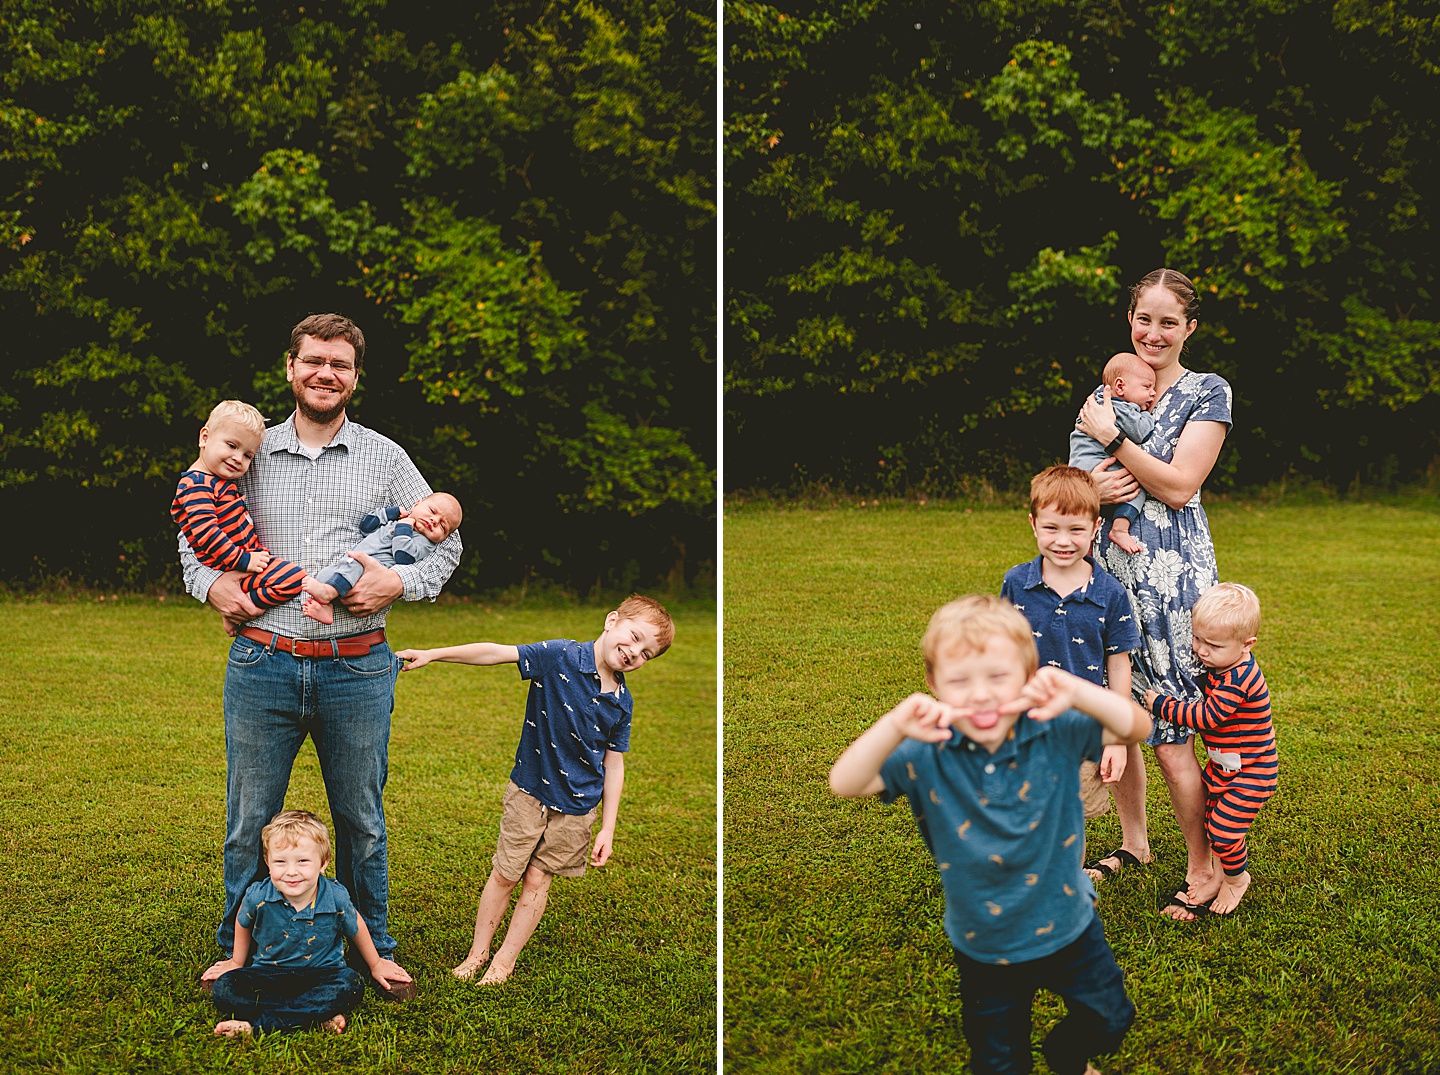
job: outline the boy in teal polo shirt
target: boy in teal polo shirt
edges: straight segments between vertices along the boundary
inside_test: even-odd
[[[832,790],[843,798],[877,794],[888,802],[905,794],[929,850],[938,864],[946,897],[945,927],[960,975],[964,1031],[976,1075],[1030,1072],[1031,1011],[1036,990],[1046,987],[1066,1000],[1067,1013],[1041,1046],[1055,1075],[1094,1073],[1089,1058],[1116,1049],[1133,1021],[1134,1009],[1094,908],[1094,889],[1080,861],[1084,827],[1078,775],[1081,759],[1097,760],[1104,744],[1138,742],[1150,733],[1150,719],[1131,700],[1053,667],[1040,668],[1028,621],[1006,600],[978,594],[949,603],[934,614],[922,643],[930,694],[913,694],[875,722],[836,762],[829,777]]]
[[[260,834],[269,877],[252,883],[243,896],[236,919],[233,957],[211,966],[202,976],[202,982],[212,983],[212,999],[217,1009],[234,1017],[217,1023],[214,1034],[234,1038],[279,1030],[319,1027],[338,1034],[346,1028],[346,1014],[360,1004],[364,992],[361,976],[345,964],[342,938],[349,938],[382,988],[390,991],[411,985],[410,976],[396,963],[379,956],[366,926],[343,886],[322,875],[330,857],[330,842],[325,823],[308,811],[288,810],[276,815]]]

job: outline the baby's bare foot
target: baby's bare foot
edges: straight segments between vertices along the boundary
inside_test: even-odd
[[[514,969],[513,965],[506,966],[497,960],[490,964],[489,968],[478,984],[485,985],[500,984],[508,980]]]
[[[1211,906],[1211,912],[1218,914],[1227,914],[1233,911],[1239,904],[1251,884],[1251,876],[1247,871],[1235,877],[1226,876],[1222,882],[1220,889]]]
[[[1112,530],[1110,536],[1112,542],[1128,554],[1134,554],[1140,552],[1144,546],[1127,532]]]
[[[469,955],[458,965],[452,971],[452,975],[459,979],[467,980],[473,978],[489,959],[489,951]]]
[[[343,1033],[347,1026],[347,1021],[344,1014],[337,1014],[321,1024],[321,1029],[331,1032],[338,1035]]]
[[[230,1038],[249,1038],[252,1034],[252,1026],[249,1022],[240,1020],[227,1020],[217,1023],[213,1034]]]
[[[307,594],[302,602],[302,615],[324,624],[333,624],[334,618],[334,613],[331,605],[316,600]]]

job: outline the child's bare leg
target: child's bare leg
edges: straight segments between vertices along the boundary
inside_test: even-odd
[[[496,954],[480,984],[498,984],[508,979],[523,948],[533,934],[544,912],[553,875],[532,864],[528,867],[523,880],[523,889],[513,912],[505,940]]]
[[[1247,891],[1252,879],[1250,874],[1248,870],[1236,876],[1225,875],[1222,880],[1220,890],[1211,905],[1210,910],[1217,914],[1228,914],[1236,908]]]
[[[253,1028],[251,1024],[245,1020],[223,1020],[215,1025],[213,1034],[230,1038],[251,1037]]]
[[[339,595],[336,588],[307,575],[302,583],[302,589],[307,596],[302,602],[302,613],[307,617],[325,624],[332,624],[334,619],[332,604]]]
[[[1112,522],[1110,533],[1110,540],[1128,554],[1138,553],[1142,547],[1139,541],[1129,534],[1130,523],[1128,519],[1116,517]]]
[[[491,941],[507,909],[510,897],[518,882],[508,880],[496,869],[492,868],[482,892],[478,907],[472,944],[466,958],[451,971],[455,977],[469,979],[489,960]]]

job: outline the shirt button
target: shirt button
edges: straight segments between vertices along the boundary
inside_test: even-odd
[[[992,763],[985,765],[985,772],[988,774],[993,774],[995,771],[995,765]]]

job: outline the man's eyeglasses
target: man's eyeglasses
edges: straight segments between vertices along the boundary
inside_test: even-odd
[[[327,359],[317,356],[296,357],[296,362],[312,372],[319,372],[324,366],[329,365],[336,374],[344,376],[354,373],[356,368],[353,362],[343,359]]]

